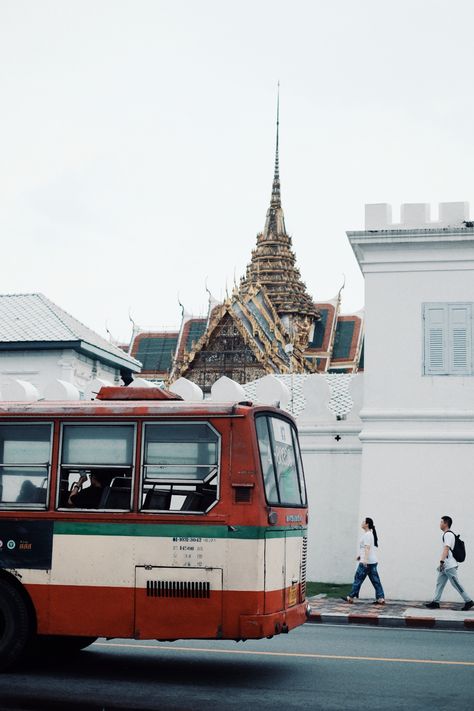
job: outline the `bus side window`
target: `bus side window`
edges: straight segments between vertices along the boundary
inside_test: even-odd
[[[62,434],[61,464],[59,481],[58,508],[65,508],[103,510],[130,510],[132,497],[133,452],[135,425],[91,425],[64,424]]]
[[[164,423],[160,424],[146,424],[144,428],[143,470],[141,500],[141,508],[145,511],[175,511],[194,513],[205,513],[217,502],[220,455],[220,436],[209,423]]]
[[[46,509],[47,495],[50,471],[51,433],[51,424],[15,424],[0,424],[0,508],[29,509]]]
[[[266,416],[260,416],[256,418],[256,426],[259,448],[261,465],[265,486],[266,498],[269,503],[278,503],[279,499],[276,480],[274,461],[268,426],[268,422]]]

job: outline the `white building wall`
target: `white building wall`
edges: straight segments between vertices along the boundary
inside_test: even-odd
[[[413,224],[408,225],[379,225],[376,232],[353,232],[347,233],[365,277],[366,296],[365,387],[361,439],[363,446],[359,517],[373,516],[380,536],[380,571],[387,597],[394,599],[432,599],[436,575],[435,570],[441,549],[440,516],[449,515],[454,519],[453,530],[462,534],[470,550],[474,551],[474,517],[471,510],[474,497],[474,376],[423,376],[423,333],[422,304],[430,302],[474,302],[474,230],[461,223],[438,226],[429,222]],[[460,567],[460,577],[470,595],[474,596],[474,552]],[[459,595],[448,586],[443,599],[460,601]],[[429,211],[415,210],[413,214],[429,215]],[[370,597],[372,593],[369,584],[363,591]],[[448,209],[439,214],[450,214]]]
[[[299,434],[307,487],[309,510],[307,578],[312,581],[342,583],[346,583],[352,579],[355,568],[356,541],[354,535],[358,525],[358,503],[360,495],[361,446],[358,436],[360,428],[335,421],[326,425],[299,426]]]
[[[88,386],[95,378],[101,378],[111,383],[118,382],[120,378],[120,371],[81,355],[71,349],[27,351],[16,350],[0,353],[0,395],[3,387],[15,380],[24,380],[35,386],[41,398],[50,384],[58,379],[70,383],[76,387],[84,397],[89,397]]]

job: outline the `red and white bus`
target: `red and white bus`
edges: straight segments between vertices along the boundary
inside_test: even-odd
[[[0,403],[0,669],[6,669],[33,647],[58,651],[82,649],[98,637],[170,640],[183,639],[256,639],[286,632],[306,620],[305,584],[307,504],[303,470],[295,423],[287,413],[275,408],[242,403],[185,402],[178,396],[157,388],[103,387],[96,401],[68,402]]]

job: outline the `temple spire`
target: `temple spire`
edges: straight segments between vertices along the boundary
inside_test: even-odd
[[[270,205],[267,211],[265,226],[263,232],[264,239],[273,239],[283,236],[287,239],[283,210],[281,204],[279,165],[279,89],[280,85],[278,81],[277,106],[276,135],[275,164]]]
[[[277,207],[281,206],[280,184],[279,171],[279,92],[280,84],[278,81],[277,102],[277,110],[276,133],[276,140],[275,163],[274,176],[272,190],[272,195],[271,202],[272,206]]]

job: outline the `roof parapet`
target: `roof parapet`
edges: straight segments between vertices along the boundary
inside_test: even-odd
[[[391,205],[387,203],[365,204],[365,231],[388,231],[404,229],[430,229],[456,227],[463,227],[464,223],[469,220],[469,202],[441,202],[439,206],[439,218],[436,222],[431,220],[431,205],[427,203],[405,203],[401,205],[401,218],[400,223],[393,223]]]

